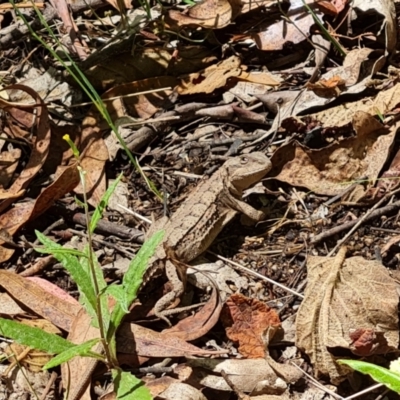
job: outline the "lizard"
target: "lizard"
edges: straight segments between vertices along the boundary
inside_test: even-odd
[[[254,152],[249,154],[230,158],[207,180],[203,180],[190,194],[187,198],[175,212],[170,219],[163,218],[152,225],[146,236],[149,237],[154,233],[162,229],[165,231],[163,242],[158,246],[154,255],[150,260],[149,267],[145,273],[142,286],[152,279],[155,275],[164,270],[174,289],[158,300],[154,307],[154,314],[165,321],[170,325],[169,319],[165,316],[168,312],[167,308],[180,298],[184,290],[182,281],[180,280],[175,266],[167,256],[165,249],[170,249],[179,262],[187,264],[206,251],[220,232],[238,213],[242,213],[254,221],[259,221],[264,217],[264,213],[254,208],[242,200],[243,191],[259,181],[268,173],[272,166],[268,157],[260,152]]]
[[[173,290],[160,299],[153,308],[156,316],[164,320],[170,325],[170,321],[166,317],[165,311],[183,292],[183,284],[179,278],[174,264],[168,259],[165,248],[173,249],[175,258],[184,263],[188,263],[205,251],[230,220],[240,212],[257,221],[263,218],[264,213],[253,208],[242,200],[242,192],[263,178],[271,168],[271,161],[262,152],[255,152],[247,155],[232,157],[227,161],[207,180],[203,180],[191,193],[170,219],[163,218],[152,225],[146,236],[150,236],[161,229],[165,231],[163,243],[158,246],[154,255],[150,260],[148,269],[145,273],[141,287],[145,286],[153,277],[165,269],[167,276],[171,282]],[[78,400],[84,391],[97,364],[98,360],[92,359],[92,363],[85,370],[79,382],[75,382],[69,397],[70,400]],[[94,351],[102,353],[104,349],[100,342]]]

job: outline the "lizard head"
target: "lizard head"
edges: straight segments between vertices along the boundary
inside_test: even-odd
[[[263,178],[268,173],[272,166],[268,157],[260,152],[255,152],[248,154],[231,158],[223,165],[226,167],[228,186],[241,193],[241,191],[248,188]]]

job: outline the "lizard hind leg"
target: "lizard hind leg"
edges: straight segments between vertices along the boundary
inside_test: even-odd
[[[179,304],[180,299],[184,291],[184,284],[179,278],[177,270],[173,263],[167,259],[165,269],[167,277],[172,286],[172,290],[161,298],[157,302],[154,307],[154,314],[158,317],[166,322],[171,327],[171,323],[165,315],[170,314],[168,308],[172,306],[175,307]]]

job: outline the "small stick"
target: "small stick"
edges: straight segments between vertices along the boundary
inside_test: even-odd
[[[371,212],[366,214],[362,217],[356,220],[345,223],[323,232],[311,239],[310,243],[315,244],[320,242],[334,235],[342,232],[352,228],[357,224],[356,229],[362,224],[397,210],[400,208],[400,200],[381,208],[376,209]]]

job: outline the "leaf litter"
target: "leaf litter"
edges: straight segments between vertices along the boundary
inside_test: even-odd
[[[136,154],[143,172],[135,171],[99,112],[78,103],[84,96],[61,65],[33,47],[26,27],[12,15],[1,21],[2,72],[11,82],[1,91],[2,133],[0,140],[0,284],[6,295],[0,313],[10,319],[31,318],[50,322],[76,343],[98,336],[98,330],[90,326],[90,319],[75,300],[77,288],[50,257],[44,261],[32,250],[36,228],[66,246],[83,248],[87,240],[76,215],[82,213],[71,195],[82,196],[76,162],[62,137],[68,133],[81,153],[81,164],[86,172],[88,202],[95,207],[112,180],[124,170],[123,188],[129,197],[123,208],[114,203],[104,217],[109,227],[93,237],[108,283],[117,282],[123,272],[116,267],[140,247],[135,238],[148,228],[142,217],[155,220],[165,214],[173,218],[173,213],[203,176],[210,176],[229,156],[261,150],[271,158],[272,168],[265,180],[245,193],[246,200],[265,213],[264,222],[249,227],[244,218],[230,223],[212,246],[212,253],[230,258],[244,283],[231,273],[224,281],[212,278],[219,270],[214,262],[199,270],[205,279],[201,286],[187,285],[181,305],[201,304],[197,311],[184,311],[172,318],[173,326],[167,329],[149,313],[156,302],[169,288],[161,276],[144,289],[116,338],[121,364],[135,369],[153,395],[168,398],[215,398],[222,390],[237,398],[268,399],[344,398],[372,384],[336,362],[337,358],[365,359],[386,367],[398,352],[398,207],[398,84],[396,1],[349,2],[234,2],[205,0],[194,5],[182,4],[164,8],[153,4],[147,12],[131,2],[112,2],[90,15],[99,4],[45,4],[44,19],[49,23],[62,21],[71,39],[61,43],[102,96],[113,121],[130,150]],[[94,360],[78,357],[60,369],[65,390],[70,379],[76,384],[68,399],[94,399],[89,383],[99,371],[104,387],[109,383]],[[27,353],[18,367],[27,371],[38,392],[48,399],[59,398],[53,382],[47,389],[31,365],[33,351],[21,349]],[[51,285],[17,275],[32,265]],[[163,193],[164,205],[152,194],[144,175]],[[334,258],[328,251],[337,248],[350,228],[356,226]],[[29,24],[39,26],[36,14],[28,7]],[[16,395],[21,387],[13,377],[7,378]],[[130,34],[114,27],[131,21]],[[97,48],[107,33],[112,38],[104,48]],[[245,274],[240,266],[248,266],[260,275]],[[374,398],[383,392],[377,389],[363,398]],[[31,53],[14,41],[22,38]],[[127,206],[136,213],[132,216],[125,211]],[[146,377],[144,367],[154,375]],[[116,10],[123,6],[122,17]],[[166,366],[156,364],[162,358]]]

